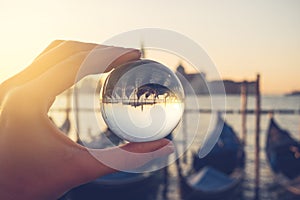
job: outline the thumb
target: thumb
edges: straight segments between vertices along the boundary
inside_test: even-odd
[[[87,149],[84,154],[80,155],[80,163],[82,163],[82,169],[84,169],[85,173],[81,173],[79,174],[85,177],[81,177],[81,178],[88,181],[93,180],[103,175],[117,171],[126,171],[135,169],[140,167],[157,158],[163,157],[168,155],[174,152],[174,147],[171,141],[164,139],[160,140],[140,143],[128,143],[123,146],[110,148],[106,149]]]

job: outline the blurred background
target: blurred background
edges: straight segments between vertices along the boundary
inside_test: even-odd
[[[228,199],[256,199],[269,200],[280,199],[284,200],[300,198],[278,183],[268,163],[265,152],[269,120],[267,113],[274,110],[279,125],[288,130],[291,136],[296,139],[300,138],[300,83],[298,77],[300,73],[300,1],[294,0],[255,0],[251,1],[241,0],[212,0],[208,1],[198,0],[183,1],[179,0],[150,1],[142,0],[112,0],[60,1],[56,0],[42,1],[31,0],[23,1],[16,1],[0,0],[0,22],[1,26],[0,41],[0,83],[29,65],[32,61],[51,41],[59,39],[98,43],[102,43],[113,36],[131,30],[150,27],[172,30],[188,37],[202,47],[213,61],[220,75],[220,79],[216,79],[213,75],[206,71],[196,71],[180,58],[173,55],[167,56],[162,52],[155,52],[145,49],[145,58],[153,58],[162,59],[174,72],[179,73],[188,79],[196,92],[199,108],[195,111],[187,96],[185,119],[188,123],[181,126],[179,131],[182,136],[177,142],[184,147],[186,138],[182,137],[200,127],[199,133],[188,150],[186,160],[181,160],[182,173],[187,176],[193,162],[193,153],[197,152],[207,131],[211,116],[211,100],[207,93],[205,84],[215,84],[224,83],[227,97],[226,120],[239,138],[243,138],[243,133],[247,128],[247,143],[244,148],[246,153],[246,159],[243,179],[237,196]],[[181,179],[178,169],[178,163],[174,163],[165,171],[161,172],[157,175],[151,190],[143,194],[150,199],[183,199]],[[71,138],[76,140],[75,124],[79,122],[73,114],[73,106],[66,92],[57,99],[49,114],[57,125],[62,127],[69,112],[71,125],[68,131]],[[256,194],[256,157],[256,123],[255,110],[257,106],[256,101],[256,76],[260,73],[261,116],[259,149],[260,193]],[[89,140],[98,134],[97,125],[89,123],[89,115],[95,115],[82,103],[80,109],[85,109],[85,113],[81,115],[81,131],[85,133]],[[82,98],[93,95],[95,85],[99,84],[97,78],[85,79],[77,86],[86,92]],[[248,90],[247,105],[247,121],[243,124],[242,109],[243,105],[242,86],[246,81]],[[142,34],[138,40],[147,46],[147,42]],[[74,198],[70,192],[65,198],[70,199]],[[105,124],[102,131],[106,130]],[[197,121],[200,114],[200,122]]]

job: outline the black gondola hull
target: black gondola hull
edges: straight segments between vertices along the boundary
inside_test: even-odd
[[[300,196],[300,143],[291,137],[289,132],[280,128],[273,118],[271,118],[267,134],[266,147],[266,154],[271,168],[274,174],[276,182],[292,193]]]
[[[193,165],[188,176],[181,176],[181,194],[184,199],[230,199],[238,193],[238,189],[243,180],[244,175],[245,153],[242,144],[233,130],[219,115],[218,123],[223,123],[220,136],[213,148],[204,158],[199,158],[198,154],[194,154],[193,159]],[[217,123],[215,131],[221,131],[217,128],[221,125]]]
[[[92,200],[107,199],[111,200],[128,199],[154,199],[154,196],[150,196],[156,194],[159,186],[158,182],[161,182],[162,174],[161,172],[154,172],[156,173],[143,174],[139,175],[135,175],[131,178],[129,177],[125,179],[124,178],[119,181],[116,180],[107,182],[100,179],[88,183],[75,188],[68,192],[65,198],[69,200],[86,200],[84,199]],[[147,197],[144,195],[147,194]]]

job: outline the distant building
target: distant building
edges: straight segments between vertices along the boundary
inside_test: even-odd
[[[300,96],[300,91],[294,91],[292,92],[291,92],[285,95],[288,96]]]
[[[247,93],[250,94],[255,94],[255,82],[246,82],[248,81],[242,82],[237,82],[230,80],[216,80],[214,81],[210,81],[208,84],[211,91],[211,93],[217,94],[221,94],[223,92],[221,84],[222,85],[223,83],[226,94],[240,94],[241,92],[241,86],[243,83],[247,84]]]
[[[202,72],[203,73],[186,73],[184,67],[180,64],[177,68],[175,74],[176,72],[176,74],[180,80],[185,90],[186,95],[190,95],[194,93],[197,95],[206,94],[208,94],[208,88],[206,84],[207,82],[206,78],[206,74]]]
[[[176,70],[176,73],[182,83],[185,90],[186,95],[190,95],[194,93],[197,95],[218,94],[224,93],[223,92],[225,88],[226,95],[227,94],[240,94],[241,92],[241,86],[244,82],[237,82],[230,80],[219,80],[209,81],[206,79],[206,75],[204,72],[196,73],[186,73],[184,68],[180,63]],[[247,82],[246,80],[248,94],[255,94],[255,82]]]
[[[205,72],[195,73],[186,73],[184,67],[180,64],[177,68],[175,72],[182,84],[184,88],[186,95],[190,95],[194,94],[198,95],[221,94],[225,87],[226,94],[241,94],[241,86],[244,82],[237,82],[230,80],[219,80],[207,81]],[[99,94],[101,85],[102,82],[93,78],[86,78],[81,81],[80,87],[80,91],[84,93],[95,93],[95,92]],[[250,82],[244,81],[247,85],[247,90],[248,94],[255,94],[255,81]],[[299,94],[296,91],[293,95]]]

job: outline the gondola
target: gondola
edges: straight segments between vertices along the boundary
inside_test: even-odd
[[[198,154],[193,154],[193,166],[187,176],[180,175],[181,185],[181,192],[183,199],[224,199],[232,197],[236,192],[238,187],[242,182],[244,174],[245,155],[243,145],[232,128],[219,116],[218,117],[217,125],[211,134],[221,130],[220,136],[210,152],[204,158],[199,158]]]
[[[69,108],[66,112],[66,118],[64,122],[59,128],[61,131],[68,135],[68,134],[70,131],[71,127],[71,123],[69,117],[69,112],[70,112]]]
[[[158,170],[159,171],[138,173],[130,172],[118,172],[97,178],[97,179],[85,184],[75,188],[68,192],[62,199],[67,200],[86,200],[84,199],[92,200],[107,199],[111,200],[128,199],[155,199],[159,185],[160,182],[162,181],[163,175],[162,171]],[[83,145],[93,148],[104,148],[109,147],[113,144],[118,145],[122,143],[122,140],[113,134],[113,132],[108,129],[100,137],[96,139],[91,143]]]
[[[66,92],[66,102],[67,100],[66,105],[67,103],[65,111],[66,115],[65,121],[64,122],[59,128],[61,131],[67,135],[68,135],[71,129],[70,114],[71,110],[70,105],[71,107],[71,91],[69,88]]]
[[[278,184],[282,186],[288,191],[296,195],[300,195],[300,143],[291,137],[289,132],[280,128],[278,124],[275,121],[273,117],[270,120],[269,128],[267,132],[266,149],[266,154],[271,168],[274,174],[275,179]]]
[[[65,195],[65,199],[72,200],[83,200],[87,199],[92,200],[105,199],[103,200],[135,199],[155,199],[155,194],[157,194],[158,186],[157,181],[158,177],[153,173],[138,173],[120,172],[115,173],[107,175],[73,189]]]
[[[56,123],[50,115],[49,117],[50,121],[61,131],[67,135],[69,134],[71,128],[71,124],[68,113],[66,116],[66,118],[62,125],[60,126],[56,124]]]

